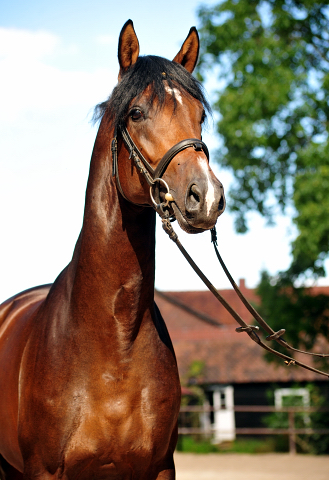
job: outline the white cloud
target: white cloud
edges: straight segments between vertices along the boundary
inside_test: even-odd
[[[28,62],[32,60],[40,59],[53,52],[55,48],[59,46],[60,40],[56,35],[43,31],[32,32],[27,30],[23,30],[11,28],[0,28],[0,59],[14,59],[18,61]]]
[[[116,72],[112,74],[108,68],[95,71],[66,71],[58,69],[46,61],[47,56],[55,53],[59,54],[63,51],[60,38],[48,32],[31,32],[23,30],[0,28],[0,69],[2,73],[0,93],[0,120],[11,121],[16,121],[19,116],[28,110],[47,112],[70,106],[95,104],[107,97],[116,82]],[[74,55],[74,51],[69,45],[66,50]]]

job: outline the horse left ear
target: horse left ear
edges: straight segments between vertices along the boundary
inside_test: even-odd
[[[199,36],[196,28],[192,27],[189,32],[189,33],[184,42],[180,50],[173,60],[175,62],[179,63],[187,70],[192,73],[196,65],[198,59],[199,51]]]
[[[132,20],[128,20],[124,25],[120,33],[118,51],[118,57],[120,68],[118,79],[120,81],[125,71],[131,66],[136,63],[139,55],[139,44],[137,36],[135,32]]]

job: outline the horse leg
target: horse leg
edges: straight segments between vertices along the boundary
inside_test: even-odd
[[[11,465],[0,455],[0,480],[23,480],[23,474],[19,471],[17,470]]]
[[[172,453],[167,460],[167,461],[162,464],[162,469],[161,466],[156,477],[155,476],[155,480],[175,480],[176,477],[175,472],[175,467]]]
[[[175,475],[175,469],[174,467],[169,469],[163,470],[161,471],[156,478],[156,480],[175,480],[176,476]]]

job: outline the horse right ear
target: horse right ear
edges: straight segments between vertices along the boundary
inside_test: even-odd
[[[175,62],[179,63],[187,70],[192,73],[196,65],[198,59],[199,49],[199,38],[197,30],[195,27],[192,27],[181,48],[173,60]]]
[[[125,71],[131,66],[136,63],[139,55],[139,43],[134,29],[132,20],[129,19],[124,25],[120,33],[118,49],[118,57],[120,68],[118,79],[120,81]]]

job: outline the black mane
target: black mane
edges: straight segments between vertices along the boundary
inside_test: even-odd
[[[114,89],[108,100],[97,105],[94,112],[94,120],[98,122],[105,114],[111,127],[115,127],[120,123],[124,121],[127,114],[129,106],[132,100],[137,97],[151,84],[151,90],[150,103],[157,99],[160,110],[164,104],[166,93],[164,79],[170,88],[178,88],[182,95],[187,93],[201,102],[206,111],[210,112],[210,107],[204,95],[202,85],[183,67],[179,64],[157,56],[141,56],[134,65],[127,70],[120,81]],[[176,107],[176,101],[174,96],[174,103]]]

